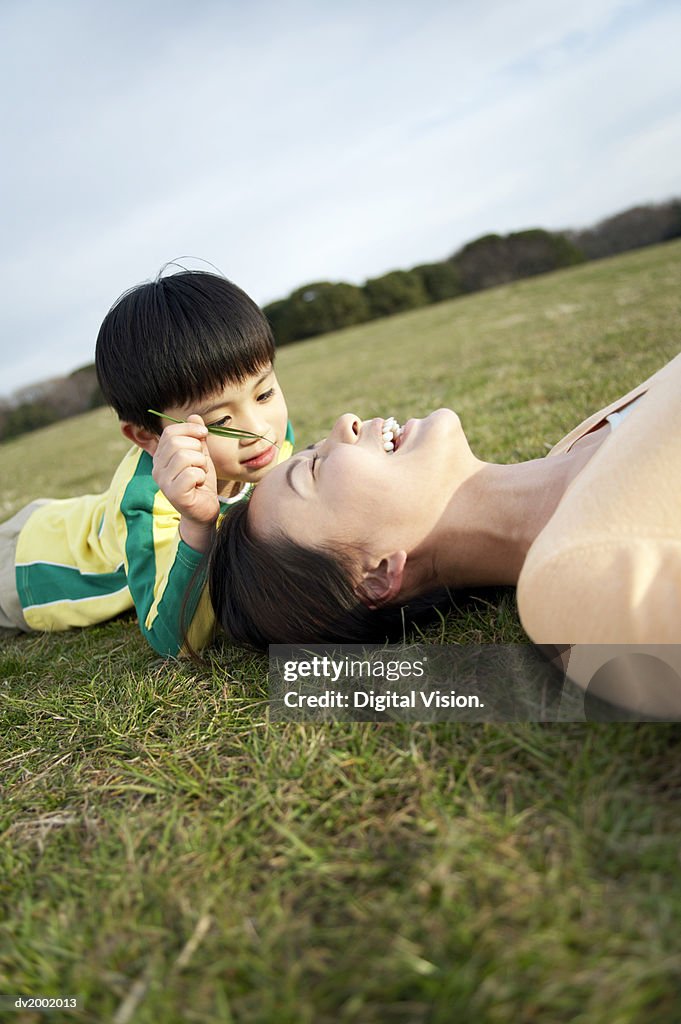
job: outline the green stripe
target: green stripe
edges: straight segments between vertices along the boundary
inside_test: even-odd
[[[142,633],[154,648],[159,649],[156,626],[163,626],[158,620],[161,612],[160,604],[151,630],[146,627],[146,619],[155,599],[154,590],[156,571],[153,526],[153,507],[158,488],[151,474],[153,462],[147,452],[142,452],[136,470],[126,488],[121,501],[121,510],[126,523],[127,532],[125,549],[128,565],[128,582],[136,609]],[[175,654],[179,646],[179,635],[163,636],[162,646],[164,654],[169,640]]]
[[[194,567],[186,564],[180,553],[181,542],[174,562],[166,579],[166,586],[150,628],[146,627],[146,619],[155,599],[154,591],[156,572],[153,524],[153,507],[158,488],[151,475],[153,463],[149,455],[143,451],[135,472],[124,492],[121,507],[127,526],[126,553],[128,564],[128,583],[138,615],[141,631],[150,644],[161,654],[176,655],[182,646],[181,614],[185,593],[193,575]],[[191,600],[189,622],[195,609],[196,600]]]
[[[114,572],[84,575],[75,567],[37,563],[29,565],[19,563],[16,567],[16,579],[18,595],[23,608],[51,603],[57,601],[77,601],[86,599],[103,597],[119,591],[126,586],[126,573],[122,566]]]
[[[158,489],[151,475],[153,463],[151,458],[146,452],[142,452],[134,473],[125,489],[121,502],[121,511],[125,519],[127,531],[125,548],[128,565],[128,581],[142,625],[142,607],[146,617],[154,598],[155,566],[153,536],[153,506],[156,493]]]
[[[180,541],[175,561],[167,577],[167,582],[162,598],[157,607],[157,614],[150,630],[146,629],[141,619],[140,624],[144,634],[158,652],[167,655],[176,655],[182,646],[183,638],[183,625],[182,612],[185,596],[194,576],[196,567],[187,565],[181,558],[179,551],[184,542]],[[190,624],[195,612],[201,592],[203,580],[199,578],[187,602],[186,613],[186,626]],[[185,549],[193,555],[197,554],[190,548]]]

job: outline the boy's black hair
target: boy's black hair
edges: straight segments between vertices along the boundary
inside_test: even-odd
[[[249,296],[226,278],[205,271],[182,271],[132,288],[120,297],[104,318],[97,338],[95,364],[101,390],[120,418],[155,432],[163,429],[159,419],[146,411],[150,408],[161,410],[193,401],[220,390],[228,383],[239,384],[271,363],[274,358],[274,340],[268,320]]]

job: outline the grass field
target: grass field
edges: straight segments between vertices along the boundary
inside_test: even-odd
[[[223,648],[211,652],[204,666],[162,661],[144,644],[132,616],[90,630],[1,641],[0,650],[0,765],[3,793],[0,827],[0,993],[80,997],[78,1012],[6,1015],[16,1021],[213,1022],[475,1024],[677,1024],[681,1020],[680,727],[672,725],[274,725],[266,712],[266,659]],[[644,378],[681,348],[681,242],[528,280],[283,349],[277,366],[300,444],[316,439],[340,411],[405,418],[448,404],[458,411],[477,454],[500,462],[537,456],[583,416]],[[125,445],[109,412],[98,411],[0,446],[4,519],[33,497],[104,489]],[[425,637],[436,642],[522,640],[512,592],[489,593]]]

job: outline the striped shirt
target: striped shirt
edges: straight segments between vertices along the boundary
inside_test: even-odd
[[[135,446],[122,460],[106,493],[52,501],[36,509],[19,533],[16,555],[17,590],[26,622],[32,629],[52,631],[85,626],[104,621],[135,607],[143,635],[160,655],[178,655],[183,646],[183,620],[191,624],[187,636],[193,648],[200,649],[214,637],[215,619],[207,595],[203,554],[189,547],[179,535],[180,516],[152,478],[153,460],[149,454]],[[287,459],[293,451],[293,434],[290,424],[277,461]],[[239,493],[242,500],[248,496],[248,488]]]

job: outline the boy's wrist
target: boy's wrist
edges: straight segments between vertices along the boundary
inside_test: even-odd
[[[183,516],[181,519],[179,529],[180,536],[183,542],[196,551],[204,553],[209,549],[215,529],[215,521],[208,523],[204,523],[193,520]]]

